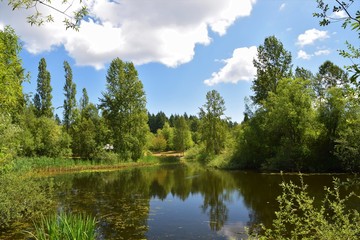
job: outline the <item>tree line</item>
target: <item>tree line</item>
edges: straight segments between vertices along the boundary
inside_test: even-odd
[[[330,61],[325,61],[315,74],[301,67],[293,67],[291,54],[275,36],[268,36],[257,50],[257,58],[253,61],[257,71],[252,87],[254,94],[247,101],[243,122],[239,124],[232,122],[225,115],[225,102],[219,92],[212,90],[206,94],[205,104],[199,108],[198,116],[172,115],[168,118],[163,112],[152,114],[146,110],[146,95],[134,64],[117,58],[111,62],[106,75],[106,89],[97,105],[90,102],[85,87],[79,101],[76,100],[77,87],[73,80],[72,69],[68,62],[64,61],[64,99],[62,121],[54,112],[52,101],[51,74],[47,69],[46,59],[42,58],[38,66],[37,85],[36,94],[32,97],[22,92],[22,84],[28,78],[23,69],[19,55],[21,48],[18,38],[12,28],[6,27],[0,34],[1,63],[0,68],[0,89],[1,93],[0,158],[3,163],[17,156],[77,157],[84,159],[118,159],[135,161],[150,151],[174,150],[184,152],[189,149],[187,156],[208,163],[220,157],[223,166],[249,169],[301,171],[359,171],[360,145],[357,140],[360,136],[360,109],[357,84],[349,78],[348,73],[340,67]]]

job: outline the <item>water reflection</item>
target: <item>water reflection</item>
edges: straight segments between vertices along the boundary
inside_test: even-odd
[[[244,227],[260,223],[269,225],[277,208],[276,198],[281,192],[279,185],[282,180],[299,182],[298,176],[285,175],[286,176],[230,171],[211,170],[196,166],[188,166],[180,164],[146,168],[139,168],[110,172],[103,172],[68,174],[55,177],[54,181],[59,184],[58,193],[56,199],[58,203],[57,209],[74,212],[85,212],[94,216],[99,220],[98,229],[100,239],[241,239],[245,238]],[[317,199],[321,199],[324,185],[331,186],[332,176],[328,175],[314,176],[304,176],[305,182],[309,184],[309,192]]]

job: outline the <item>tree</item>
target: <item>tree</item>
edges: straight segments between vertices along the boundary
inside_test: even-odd
[[[146,136],[149,130],[147,123],[148,117],[146,107],[146,97],[143,89],[143,85],[138,77],[138,74],[132,62],[124,62],[118,58],[115,58],[111,63],[106,76],[107,84],[107,88],[106,92],[102,93],[103,97],[99,99],[100,101],[100,106],[103,111],[104,116],[112,133],[112,138],[114,141],[114,147],[116,152],[119,153],[122,158],[135,160],[141,157],[146,144]]]
[[[325,61],[319,68],[319,72],[317,73],[315,78],[313,78],[313,85],[315,92],[320,99],[320,100],[324,98],[325,90],[326,90],[332,87],[342,87],[347,84],[348,84],[348,74],[342,69],[330,61]]]
[[[174,128],[170,127],[170,124],[167,122],[166,121],[162,129],[162,135],[163,135],[165,139],[167,144],[166,149],[169,150],[173,150],[174,148]]]
[[[296,67],[295,72],[295,76],[293,77],[297,78],[301,78],[305,80],[312,80],[314,77],[311,71],[306,69],[302,67]]]
[[[191,147],[193,145],[193,141],[192,141],[190,129],[184,117],[180,117],[175,123],[174,140],[174,146],[177,151],[179,151],[183,152],[187,149]]]
[[[81,20],[85,18],[88,14],[88,7],[84,4],[82,0],[79,1],[80,5],[73,13],[74,14],[70,15],[69,11],[73,5],[74,1],[63,0],[61,4],[64,5],[64,10],[62,10],[49,0],[9,0],[8,5],[12,7],[13,10],[22,9],[29,10],[30,14],[27,18],[28,24],[40,26],[47,22],[54,22],[54,19],[52,15],[48,15],[44,16],[43,12],[40,11],[38,6],[43,6],[63,15],[65,16],[63,21],[65,25],[66,29],[70,28],[78,30],[80,25]]]
[[[310,81],[299,78],[296,79],[288,78],[279,81],[277,93],[270,92],[268,98],[265,104],[266,111],[264,116],[265,118],[265,125],[268,143],[267,144],[271,150],[266,160],[265,167],[269,169],[299,171],[308,168],[311,157],[311,151],[312,145],[317,137],[315,111],[312,105],[313,101],[312,90],[310,86]]]
[[[219,154],[223,150],[225,146],[226,134],[226,125],[225,120],[221,118],[224,117],[224,113],[226,109],[224,100],[216,90],[212,90],[206,94],[206,98],[207,102],[200,109],[199,117],[201,124],[200,129],[202,141],[205,143],[206,153],[211,154]]]
[[[76,107],[76,85],[72,80],[73,77],[71,68],[67,61],[64,61],[65,79],[66,81],[64,87],[65,94],[64,92],[65,98],[64,103],[63,108],[64,106],[64,117],[63,122],[65,127],[67,131],[69,131],[71,124],[74,120],[74,110]]]
[[[7,26],[2,32],[0,29],[0,111],[4,113],[9,114],[13,117],[21,112],[25,102],[24,97],[22,90],[22,84],[25,78],[24,72],[19,55],[21,49],[21,45],[17,36],[14,31],[11,27]]]
[[[81,111],[85,110],[89,103],[89,99],[86,88],[83,88],[82,91],[82,96],[80,100],[80,109]]]
[[[269,92],[276,93],[277,85],[279,80],[286,78],[291,76],[291,69],[292,67],[291,62],[292,60],[291,53],[285,50],[282,43],[274,36],[270,36],[265,39],[264,44],[259,46],[257,52],[258,50],[257,59],[253,59],[253,63],[257,70],[257,74],[255,79],[254,79],[252,88],[256,94],[251,99],[257,104],[262,104],[262,101],[266,100]]]
[[[36,111],[38,117],[43,116],[51,118],[53,117],[52,98],[52,93],[51,95],[52,88],[50,84],[50,78],[51,80],[50,72],[48,72],[46,68],[47,66],[45,58],[41,58],[38,68],[37,87],[37,93],[34,98],[34,103]]]
[[[342,27],[345,29],[350,24],[352,29],[358,32],[358,36],[360,39],[360,10],[356,10],[356,12],[352,13],[350,8],[356,0],[348,0],[342,1],[336,0],[336,4],[334,4],[330,9],[329,5],[322,0],[317,0],[318,5],[317,7],[321,12],[312,13],[314,17],[320,18],[320,23],[319,21],[320,26],[326,26],[333,22],[343,21]],[[347,51],[343,50],[339,51],[340,55],[351,60],[360,58],[360,48],[357,48],[346,40]],[[353,74],[350,79],[353,83],[357,83],[359,88],[359,83],[356,82],[358,77],[360,76],[360,63],[354,63],[351,65],[346,67],[347,70],[353,72]],[[339,18],[332,15],[340,12],[344,12],[346,17]],[[329,15],[329,9],[331,13]]]

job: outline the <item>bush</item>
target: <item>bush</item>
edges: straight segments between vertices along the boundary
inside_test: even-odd
[[[47,212],[52,203],[51,196],[53,193],[53,187],[52,180],[46,184],[29,177],[25,179],[21,174],[7,173],[5,174],[0,174],[0,226],[6,227],[12,222],[19,220],[29,219],[38,216],[39,214]]]
[[[310,197],[307,192],[307,185],[305,185],[301,176],[301,185],[299,186],[292,182],[288,183],[282,183],[283,194],[278,197],[279,207],[279,211],[276,212],[276,216],[271,228],[266,228],[262,226],[262,232],[258,233],[253,233],[250,237],[250,239],[338,239],[359,239],[360,233],[360,213],[355,209],[348,209],[345,204],[349,198],[355,197],[360,199],[360,196],[356,196],[353,192],[342,198],[340,194],[340,189],[342,185],[338,179],[333,180],[334,186],[332,189],[325,186],[325,197],[318,208],[314,202],[314,198]]]
[[[100,162],[104,164],[115,164],[119,162],[119,155],[116,153],[112,151],[109,151],[101,149],[96,154],[94,158],[95,160]]]

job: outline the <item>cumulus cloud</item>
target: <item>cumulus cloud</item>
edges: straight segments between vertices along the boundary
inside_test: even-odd
[[[312,44],[316,41],[323,40],[327,38],[329,38],[328,32],[326,31],[324,31],[318,30],[314,28],[312,29],[306,30],[304,33],[299,35],[298,38],[297,45],[301,46],[301,47]]]
[[[211,43],[208,30],[210,30],[220,35],[225,35],[228,27],[232,25],[236,19],[250,15],[256,0],[225,0],[221,1],[215,0],[189,0],[179,1],[157,0],[120,0],[116,1],[104,0],[86,0],[90,10],[90,19],[81,22],[80,31],[66,30],[62,21],[64,16],[38,4],[40,9],[45,15],[52,14],[56,22],[46,24],[39,28],[26,24],[26,17],[34,10],[20,10],[12,11],[5,2],[0,1],[0,25],[11,25],[24,42],[24,48],[30,52],[35,54],[46,51],[50,51],[59,46],[63,46],[70,56],[74,58],[78,65],[89,65],[99,69],[116,57],[139,64],[143,64],[151,62],[158,62],[170,67],[175,67],[181,64],[191,61],[195,53],[194,49],[197,44],[207,45]],[[75,3],[68,12],[72,12],[80,6]],[[65,7],[59,1],[55,1],[60,9]]]
[[[303,50],[299,50],[297,56],[298,60],[299,59],[309,60],[312,56],[313,55],[309,54]]]
[[[316,56],[325,55],[329,55],[330,54],[330,50],[326,49],[322,50],[319,50],[314,53]]]
[[[226,83],[236,83],[239,81],[249,81],[253,79],[256,73],[256,69],[253,65],[253,59],[256,58],[257,50],[256,45],[248,48],[247,47],[235,49],[231,58],[223,60],[226,66],[222,67],[218,72],[213,72],[211,78],[205,80],[204,83],[207,85],[212,86],[221,83],[221,82]]]

